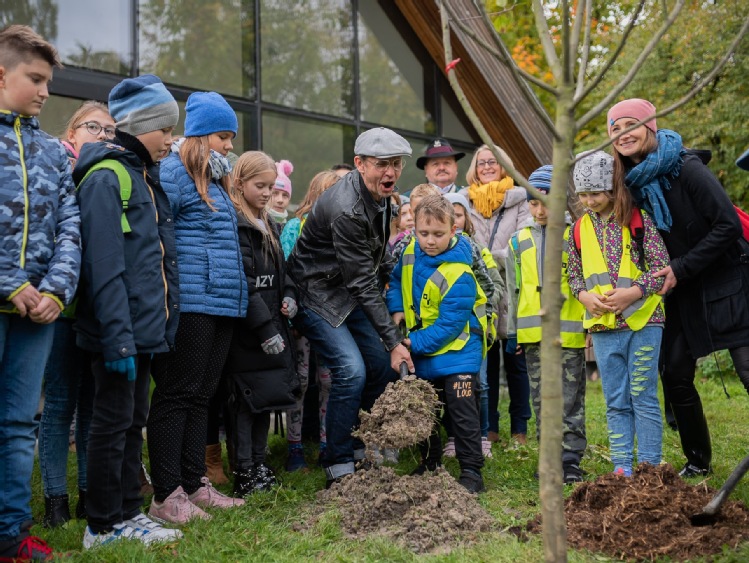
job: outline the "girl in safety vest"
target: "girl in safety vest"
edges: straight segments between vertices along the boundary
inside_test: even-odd
[[[541,294],[544,283],[543,267],[546,250],[547,207],[542,202],[529,195],[529,209],[535,223],[518,231],[510,240],[510,254],[507,259],[506,271],[508,292],[510,297],[508,311],[508,339],[514,339],[525,351],[530,384],[532,406],[536,417],[536,438],[540,439],[541,403],[541,370],[540,345],[542,337],[541,326]],[[562,347],[563,435],[563,481],[568,484],[583,481],[583,474],[579,466],[587,444],[585,424],[585,401],[586,379],[584,368],[585,332],[583,326],[584,307],[570,292],[567,271],[567,247],[571,232],[568,226],[564,235],[562,265],[561,289],[564,300],[561,311],[561,331],[559,335]],[[533,172],[528,178],[529,184],[547,195],[551,187],[552,166],[546,165]]]
[[[581,157],[574,167],[573,178],[576,192],[587,211],[573,228],[576,234],[579,230],[579,250],[576,243],[569,245],[568,271],[570,288],[587,310],[582,324],[591,334],[596,353],[606,405],[611,457],[617,474],[632,476],[634,439],[637,434],[637,461],[659,464],[661,460],[662,438],[661,411],[657,396],[659,350],[665,318],[661,297],[657,294],[664,281],[652,274],[668,265],[669,258],[663,242],[650,216],[641,211],[643,236],[633,236],[630,226],[632,204],[627,190],[612,192],[613,158],[601,150]]]

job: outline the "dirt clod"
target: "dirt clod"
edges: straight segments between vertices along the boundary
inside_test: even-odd
[[[703,484],[691,485],[680,478],[674,468],[668,464],[657,466],[645,464],[638,467],[631,478],[609,474],[578,486],[566,501],[565,512],[569,547],[603,553],[624,560],[651,561],[665,555],[677,561],[720,554],[724,545],[734,548],[740,543],[749,539],[749,509],[739,501],[727,500],[713,525],[701,527],[692,526],[689,516],[701,511],[717,491]],[[527,525],[528,532],[540,532],[540,517]]]
[[[400,448],[407,447],[427,439],[431,433],[435,420],[435,410],[439,403],[437,396],[431,384],[427,381],[411,376],[393,383],[389,383],[381,396],[377,399],[370,412],[360,412],[360,426],[353,434],[361,439],[368,448]]]
[[[378,535],[390,538],[417,553],[445,553],[455,546],[475,540],[479,533],[489,531],[495,526],[493,518],[479,505],[475,496],[467,492],[448,472],[440,468],[435,473],[418,476],[398,476],[391,467],[379,467],[349,475],[329,489],[318,493],[318,499],[323,506],[335,505],[342,514],[341,523],[344,533],[353,538],[363,538],[370,535]]]

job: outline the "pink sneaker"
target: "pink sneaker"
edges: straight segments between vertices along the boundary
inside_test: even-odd
[[[455,443],[454,438],[449,437],[443,450],[443,457],[456,457]]]
[[[184,524],[191,520],[197,518],[209,520],[212,517],[190,501],[186,492],[180,486],[161,503],[157,502],[154,497],[148,515],[152,519],[163,524],[175,524],[179,525]]]
[[[492,442],[487,439],[489,438],[483,437],[482,438],[481,442],[482,446],[482,453],[484,457],[488,458],[492,458]]]
[[[242,499],[228,497],[214,488],[207,477],[202,477],[201,482],[202,486],[196,491],[188,496],[189,501],[195,505],[202,508],[228,508],[245,505],[245,501]]]

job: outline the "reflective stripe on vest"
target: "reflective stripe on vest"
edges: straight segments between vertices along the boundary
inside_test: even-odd
[[[521,285],[518,301],[517,324],[517,343],[539,343],[542,337],[540,309],[541,311],[541,290],[538,274],[537,251],[531,228],[524,228],[517,235],[516,261],[519,265]],[[583,325],[584,306],[573,296],[569,286],[567,272],[569,226],[564,234],[562,261],[561,294],[565,297],[560,313],[560,338],[562,346],[566,348],[581,348],[585,346],[585,337]]]
[[[443,263],[432,273],[425,285],[420,301],[418,312],[414,304],[413,293],[413,272],[415,260],[415,249],[416,241],[414,237],[405,248],[402,255],[401,288],[406,326],[409,331],[425,328],[433,324],[439,315],[439,306],[444,296],[458,279],[465,273],[475,277],[471,269],[467,264],[451,263]],[[477,292],[473,307],[473,311],[481,326],[482,352],[486,355],[486,297],[480,286],[476,283]],[[457,338],[445,345],[435,352],[427,355],[436,356],[451,351],[462,350],[470,337],[470,321],[465,326]]]
[[[613,287],[605,260],[597,239],[594,226],[589,215],[585,214],[580,221],[581,257],[586,288],[587,292],[603,295]],[[622,316],[631,330],[639,330],[645,326],[662,300],[661,296],[654,294],[646,298],[642,297],[636,301],[622,312]],[[631,235],[628,227],[622,227],[622,254],[619,267],[617,288],[629,288],[642,274],[633,261],[630,254],[631,242]],[[594,317],[586,310],[583,324],[586,329],[598,324],[608,328],[616,328],[616,315],[612,311],[599,317]]]

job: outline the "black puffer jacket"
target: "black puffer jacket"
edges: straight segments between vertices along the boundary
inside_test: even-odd
[[[382,206],[376,202],[367,189],[360,174],[355,171],[348,174],[322,195],[311,210],[288,262],[288,271],[299,291],[302,306],[313,310],[335,327],[340,326],[355,307],[360,306],[380,336],[387,350],[392,350],[404,339],[388,313],[382,292],[393,265],[386,257],[386,245],[390,235],[389,225],[391,206],[388,198]]]
[[[238,220],[239,242],[249,289],[249,300],[246,318],[237,319],[224,371],[229,375],[232,390],[244,398],[254,413],[293,407],[301,394],[301,387],[295,368],[294,340],[290,336],[289,322],[281,313],[283,298],[287,296],[297,299],[293,284],[286,278],[284,259],[279,245],[277,254],[263,251],[263,233],[240,214]],[[263,352],[261,343],[277,334],[283,337],[286,347],[280,354],[270,355]],[[271,227],[276,238],[278,233]]]
[[[718,180],[695,154],[686,154],[680,176],[670,181],[672,188],[663,193],[673,219],[671,232],[661,232],[671,259],[671,266],[678,283],[675,289],[666,299],[667,331],[669,327],[669,310],[677,309],[692,354],[696,359],[717,350],[749,345],[749,244],[743,239],[741,225],[732,204]],[[701,154],[704,161],[709,160],[709,155]]]

